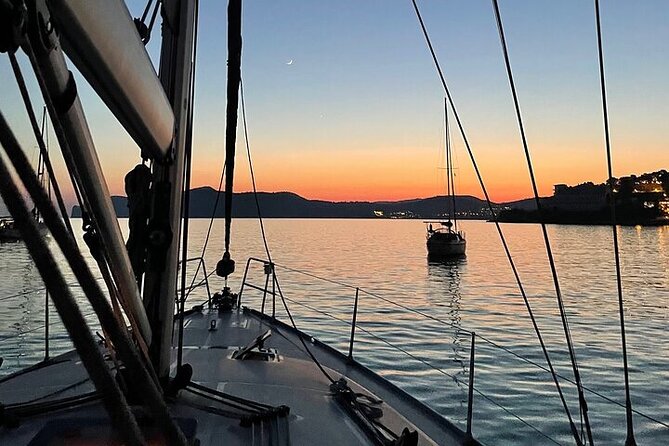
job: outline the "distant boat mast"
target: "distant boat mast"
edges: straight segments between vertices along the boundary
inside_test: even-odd
[[[453,167],[451,152],[450,134],[448,116],[448,100],[445,96],[444,101],[444,115],[445,137],[446,167],[447,196],[451,198],[451,208],[449,212],[449,221],[453,221],[455,226],[454,227],[455,231],[457,232],[456,203],[454,178]]]

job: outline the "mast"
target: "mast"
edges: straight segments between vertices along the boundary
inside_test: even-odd
[[[151,196],[152,205],[149,221],[149,246],[147,254],[147,271],[144,279],[143,296],[153,334],[153,341],[149,348],[151,360],[160,379],[165,381],[169,374],[173,319],[175,304],[180,235],[181,231],[185,157],[187,148],[188,120],[191,103],[191,89],[195,26],[196,2],[185,0],[163,0],[162,12],[163,20],[159,77],[174,112],[175,124],[175,135],[168,158],[158,160],[154,163]]]
[[[44,167],[44,155],[40,149],[38,157],[37,170],[37,178],[41,186],[46,189],[48,185]],[[46,110],[46,106],[43,106],[42,119],[40,132],[42,137],[46,142],[45,148],[48,152],[48,138],[46,134],[47,129]],[[40,217],[39,208],[35,205],[33,213],[35,220],[39,222]],[[49,196],[50,194],[50,186],[49,188]]]
[[[455,225],[455,231],[457,232],[456,204],[455,193],[455,188],[453,176],[453,169],[451,152],[450,135],[448,116],[448,100],[445,96],[444,101],[444,110],[445,132],[446,169],[447,173],[446,179],[447,181],[447,194],[451,199],[451,210],[449,214],[449,221],[452,219]]]

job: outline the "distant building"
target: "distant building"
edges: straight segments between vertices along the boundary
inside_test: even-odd
[[[554,185],[554,195],[548,201],[548,205],[559,210],[584,212],[585,211],[598,211],[605,207],[607,203],[607,190],[606,185],[602,184],[595,185],[592,181],[569,187],[565,184],[558,184]]]
[[[663,192],[663,187],[662,183],[658,180],[642,180],[637,182],[634,186],[633,193],[652,193]]]
[[[608,182],[599,184],[588,182],[573,186],[565,184],[554,184],[554,196],[541,199],[545,213],[542,215],[527,206],[528,200],[522,200],[510,209],[503,210],[499,216],[501,221],[518,222],[528,222],[545,221],[557,223],[602,224],[612,221],[609,206],[612,192],[616,207],[617,222],[628,225],[669,224],[669,173],[666,169],[654,172],[617,178],[613,178],[610,187]]]
[[[563,193],[567,193],[569,188],[570,187],[566,184],[562,183],[563,184],[558,184],[554,185],[554,195],[557,195]]]
[[[669,174],[665,169],[660,171],[643,174],[639,176],[633,175],[627,177],[623,177],[617,180],[617,202],[623,205],[634,206],[645,211],[659,219],[664,220],[669,219]]]

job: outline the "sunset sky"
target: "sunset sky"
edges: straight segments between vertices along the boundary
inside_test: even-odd
[[[244,2],[243,69],[251,146],[260,191],[292,191],[308,198],[335,200],[390,200],[431,196],[443,193],[443,92],[409,0],[343,0],[337,1],[257,0]],[[549,196],[554,184],[606,179],[593,3],[585,0],[500,0],[500,5],[527,133],[541,193]],[[482,0],[418,1],[473,148],[493,200],[504,201],[528,197],[531,192],[490,2]],[[615,174],[620,175],[669,168],[669,124],[669,2],[662,0],[606,0],[601,2]],[[195,117],[193,186],[217,186],[224,154],[226,39],[226,2],[202,0]],[[110,189],[115,194],[123,194],[123,177],[139,160],[139,150],[79,75],[78,85]],[[36,149],[7,58],[0,57],[0,107],[29,153],[36,157]],[[482,195],[461,140],[453,127],[457,194]],[[236,190],[250,190],[248,167],[240,131]],[[20,53],[35,104],[42,104],[25,56]],[[160,31],[156,29],[149,45],[150,55],[157,62]],[[140,15],[145,2],[129,1],[132,15]],[[59,172],[63,173],[60,156],[54,156]]]

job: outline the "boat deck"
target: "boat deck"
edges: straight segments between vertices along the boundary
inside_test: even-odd
[[[203,404],[204,400],[190,392],[182,390],[170,407],[173,415],[182,422],[196,420],[195,436],[201,445],[248,445],[252,444],[335,445],[372,444],[365,434],[330,394],[329,382],[307,355],[298,337],[304,335],[288,326],[249,310],[221,313],[205,310],[186,315],[185,320],[183,361],[194,367],[192,381],[215,390],[275,406],[290,406],[290,414],[283,422],[270,428],[273,432],[254,427],[241,427],[239,420],[228,418],[193,407],[193,403]],[[307,338],[312,352],[334,379],[344,376],[353,390],[383,400],[383,424],[398,434],[406,427],[419,432],[419,445],[451,445],[464,444],[464,434],[440,416],[384,379],[325,345]],[[3,405],[34,400],[44,401],[80,394],[94,390],[76,354],[72,352],[57,358],[50,365],[4,379],[0,384],[0,401]],[[99,400],[84,406],[24,420],[16,429],[0,428],[0,444],[28,445],[37,432],[49,421],[81,418],[106,420],[106,415]],[[266,348],[277,349],[279,361],[231,359],[232,353],[270,329],[273,335],[264,343]]]

